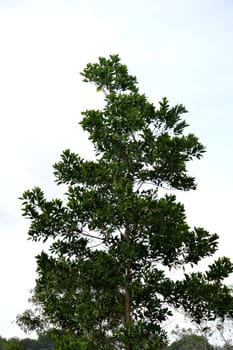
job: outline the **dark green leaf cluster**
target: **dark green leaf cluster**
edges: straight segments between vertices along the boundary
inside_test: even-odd
[[[84,82],[94,82],[97,87],[97,92],[99,89],[106,88],[109,92],[116,91],[126,91],[128,90],[137,92],[138,90],[136,86],[137,82],[135,77],[128,74],[128,70],[127,66],[120,63],[120,59],[118,55],[110,55],[109,59],[102,57],[99,58],[99,63],[91,64],[87,64],[87,65],[82,74],[84,77]]]
[[[181,115],[186,112],[185,108],[181,104],[170,108],[168,101],[165,97],[160,103],[160,108],[156,109],[154,105],[148,102],[145,96],[132,91],[131,93],[111,93],[106,96],[106,106],[103,111],[95,110],[90,110],[83,112],[84,117],[81,123],[83,129],[90,133],[90,139],[94,144],[97,154],[101,154],[101,159],[109,164],[116,163],[121,174],[127,170],[127,173],[131,175],[134,181],[148,181],[158,186],[166,185],[174,188],[188,190],[196,187],[193,177],[188,176],[186,166],[186,162],[195,158],[200,158],[204,150],[203,146],[193,134],[186,135],[181,135],[187,124],[181,119]]]

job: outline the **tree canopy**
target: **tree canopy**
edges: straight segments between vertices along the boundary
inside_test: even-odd
[[[172,343],[168,348],[170,350],[213,350],[215,349],[214,346],[209,343],[207,339],[203,336],[198,335],[194,334],[188,334],[184,335],[179,339]]]
[[[22,194],[23,213],[31,222],[28,235],[33,241],[49,242],[50,248],[37,256],[37,277],[32,299],[37,311],[28,310],[18,318],[19,324],[29,330],[35,329],[39,331],[47,327],[59,339],[62,349],[123,349],[127,350],[156,349],[167,340],[162,323],[172,316],[174,309],[181,309],[197,322],[202,320],[233,315],[233,300],[229,288],[222,282],[233,270],[233,266],[228,257],[219,258],[203,272],[184,273],[182,279],[176,280],[169,277],[168,270],[197,265],[204,258],[212,256],[218,250],[218,236],[198,227],[190,228],[187,222],[184,206],[176,200],[173,190],[196,190],[196,181],[187,171],[188,162],[202,157],[205,149],[196,136],[185,132],[188,123],[182,118],[187,109],[181,104],[171,106],[165,97],[156,106],[140,93],[136,77],[130,75],[126,66],[122,64],[118,55],[112,55],[108,58],[100,57],[97,63],[87,65],[82,74],[84,82],[96,84],[97,91],[102,91],[105,104],[102,110],[87,110],[82,113],[83,118],[80,124],[94,146],[96,159],[88,160],[69,150],[63,151],[60,161],[53,166],[57,185],[64,184],[68,187],[63,199],[47,200],[43,190],[37,187]],[[168,192],[161,192],[161,188]]]

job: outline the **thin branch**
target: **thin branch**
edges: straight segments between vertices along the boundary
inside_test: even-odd
[[[142,181],[140,181],[137,188],[136,187],[136,191],[137,193],[144,184],[144,182]]]
[[[101,243],[99,243],[95,245],[88,247],[91,249],[95,248],[104,244],[102,241]]]
[[[95,239],[97,239],[103,241],[103,239],[97,236],[92,235],[88,233],[86,232],[88,231],[84,231],[87,233],[81,232],[80,233],[81,235]]]

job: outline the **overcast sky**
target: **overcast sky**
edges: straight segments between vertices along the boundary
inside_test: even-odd
[[[1,161],[0,184],[0,264],[1,278],[0,301],[0,335],[5,337],[25,336],[13,322],[17,314],[26,308],[30,289],[34,287],[35,263],[34,257],[41,248],[38,244],[27,241],[28,222],[22,218],[19,197],[24,191],[36,185],[41,186],[49,197],[58,195],[57,188],[53,183],[52,166],[58,159],[63,149],[70,148],[85,157],[92,157],[92,148],[78,124],[81,110],[98,107],[102,99],[93,86],[83,83],[80,73],[88,62],[95,62],[98,57],[118,53],[133,75],[137,76],[141,92],[146,94],[151,102],[157,103],[164,95],[173,103],[183,103],[189,111],[185,118],[190,125],[189,130],[197,135],[206,146],[207,152],[201,161],[195,161],[190,167],[191,173],[197,177],[198,190],[178,197],[186,204],[189,225],[202,226],[212,232],[216,232],[220,235],[219,255],[232,256],[233,237],[232,218],[233,173],[232,158],[233,140],[232,136],[233,114],[233,0],[63,0],[0,0],[0,157]]]

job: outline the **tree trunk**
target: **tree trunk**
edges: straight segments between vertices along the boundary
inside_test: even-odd
[[[127,258],[126,265],[126,278],[125,297],[125,328],[127,329],[130,323],[131,319],[131,296],[130,292],[131,274],[131,262],[130,258]],[[128,224],[126,227],[125,234],[125,240],[129,245],[130,241],[130,236],[129,238],[130,232]],[[126,345],[126,350],[133,350],[131,343]]]

